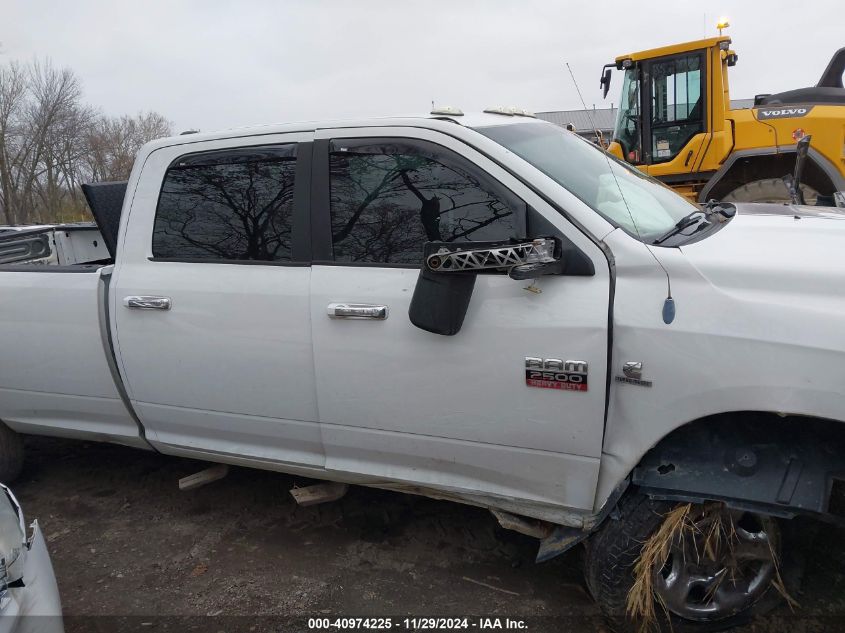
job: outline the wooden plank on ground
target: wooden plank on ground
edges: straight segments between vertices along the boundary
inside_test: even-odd
[[[298,505],[303,506],[309,506],[338,500],[345,495],[348,489],[348,484],[333,482],[326,482],[324,483],[298,488],[291,489],[290,493],[293,497]]]
[[[217,464],[215,465],[179,480],[179,489],[184,491],[194,489],[226,477],[229,471],[229,466],[225,464]]]

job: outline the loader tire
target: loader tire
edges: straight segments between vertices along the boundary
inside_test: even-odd
[[[21,436],[1,421],[0,422],[0,483],[8,484],[14,481],[20,474],[23,467],[24,457],[24,450]]]
[[[791,199],[786,185],[780,178],[770,178],[751,181],[735,189],[722,197],[722,201],[729,202],[763,203],[767,202],[780,203],[790,203]],[[805,184],[800,185],[807,205],[815,205],[819,192]]]
[[[644,545],[662,524],[668,512],[680,504],[672,502],[656,501],[637,491],[628,493],[619,504],[616,517],[608,519],[596,534],[588,541],[585,562],[585,574],[589,590],[613,630],[619,633],[636,633],[644,628],[665,633],[701,633],[724,630],[766,613],[782,602],[783,598],[774,586],[767,585],[765,589],[741,607],[722,613],[692,615],[675,613],[664,607],[655,598],[655,621],[649,622],[630,619],[626,613],[628,595],[634,583],[634,568]],[[778,541],[779,570],[785,590],[794,595],[798,588],[803,570],[803,558],[793,545],[794,539],[791,521],[780,522],[766,516],[759,525],[769,526],[784,538]]]

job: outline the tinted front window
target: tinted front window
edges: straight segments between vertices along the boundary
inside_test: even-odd
[[[179,159],[167,171],[157,207],[153,239],[153,253],[155,257],[187,259],[286,261],[291,259],[291,235],[295,166],[295,144],[240,149],[198,154]]]
[[[517,213],[520,204],[491,183],[487,177],[469,162],[436,146],[420,142],[392,142],[385,144],[365,144],[359,141],[333,141],[330,158],[331,200],[331,222],[334,256],[336,261],[405,264],[419,265],[422,260],[423,246],[426,241],[480,241],[509,239],[520,234]]]

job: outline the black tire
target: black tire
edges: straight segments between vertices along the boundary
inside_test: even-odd
[[[633,570],[644,544],[662,523],[666,514],[679,504],[653,500],[635,490],[627,494],[618,507],[618,514],[613,518],[609,518],[587,544],[585,560],[585,572],[588,588],[613,629],[624,633],[639,631],[642,623],[625,617],[628,594],[634,582]],[[725,630],[768,612],[783,601],[781,594],[770,585],[753,604],[736,614],[720,619],[705,621],[692,620],[667,613],[659,604],[655,604],[656,624],[661,631],[700,633]],[[791,551],[787,544],[791,541],[789,521],[779,522],[781,546],[779,572],[788,593],[795,596],[800,580],[803,560],[799,553]]]
[[[8,484],[14,481],[20,474],[23,468],[24,456],[24,452],[22,440],[20,435],[0,421],[0,483]]]
[[[722,197],[723,202],[740,202],[759,203],[764,202],[787,203],[792,201],[785,183],[779,178],[754,180],[739,187]],[[815,204],[819,192],[805,184],[800,184],[804,196],[805,202],[810,205]]]

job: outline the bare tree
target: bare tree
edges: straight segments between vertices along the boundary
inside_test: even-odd
[[[18,64],[13,62],[6,67],[0,69],[0,210],[6,223],[15,224],[17,219],[17,211],[21,204],[18,198],[18,162],[23,150],[21,146],[25,144],[23,140],[24,115],[28,94],[26,71]]]
[[[78,165],[85,152],[84,140],[85,132],[94,116],[93,109],[81,103],[81,88],[74,74],[68,69],[58,70],[48,63],[33,62],[30,72],[30,90],[32,94],[30,135],[36,139],[35,154],[31,157],[32,165],[28,175],[26,194],[39,221],[62,220],[63,210],[69,207],[78,207],[81,201],[76,190]]]
[[[87,137],[87,164],[91,180],[98,181],[124,180],[128,178],[137,153],[143,145],[151,140],[172,134],[172,124],[163,115],[153,112],[147,112],[134,116],[110,117],[102,116],[97,118],[90,127]]]
[[[80,82],[70,69],[58,68],[48,61],[34,61],[26,65],[12,62],[0,67],[0,223],[15,224],[76,220],[89,217],[79,187],[81,183],[95,180],[119,180],[128,178],[137,150],[148,141],[171,133],[171,123],[155,112],[142,113],[136,116],[108,117],[97,113],[95,109],[83,103]]]
[[[85,128],[88,115],[81,103],[81,90],[75,75],[68,69],[58,69],[49,62],[36,61],[26,66],[13,62],[5,68],[0,68],[0,183],[4,220],[8,223],[27,223],[55,216],[72,190],[68,185],[68,175],[72,170],[72,162],[79,150],[68,140],[78,138]]]

